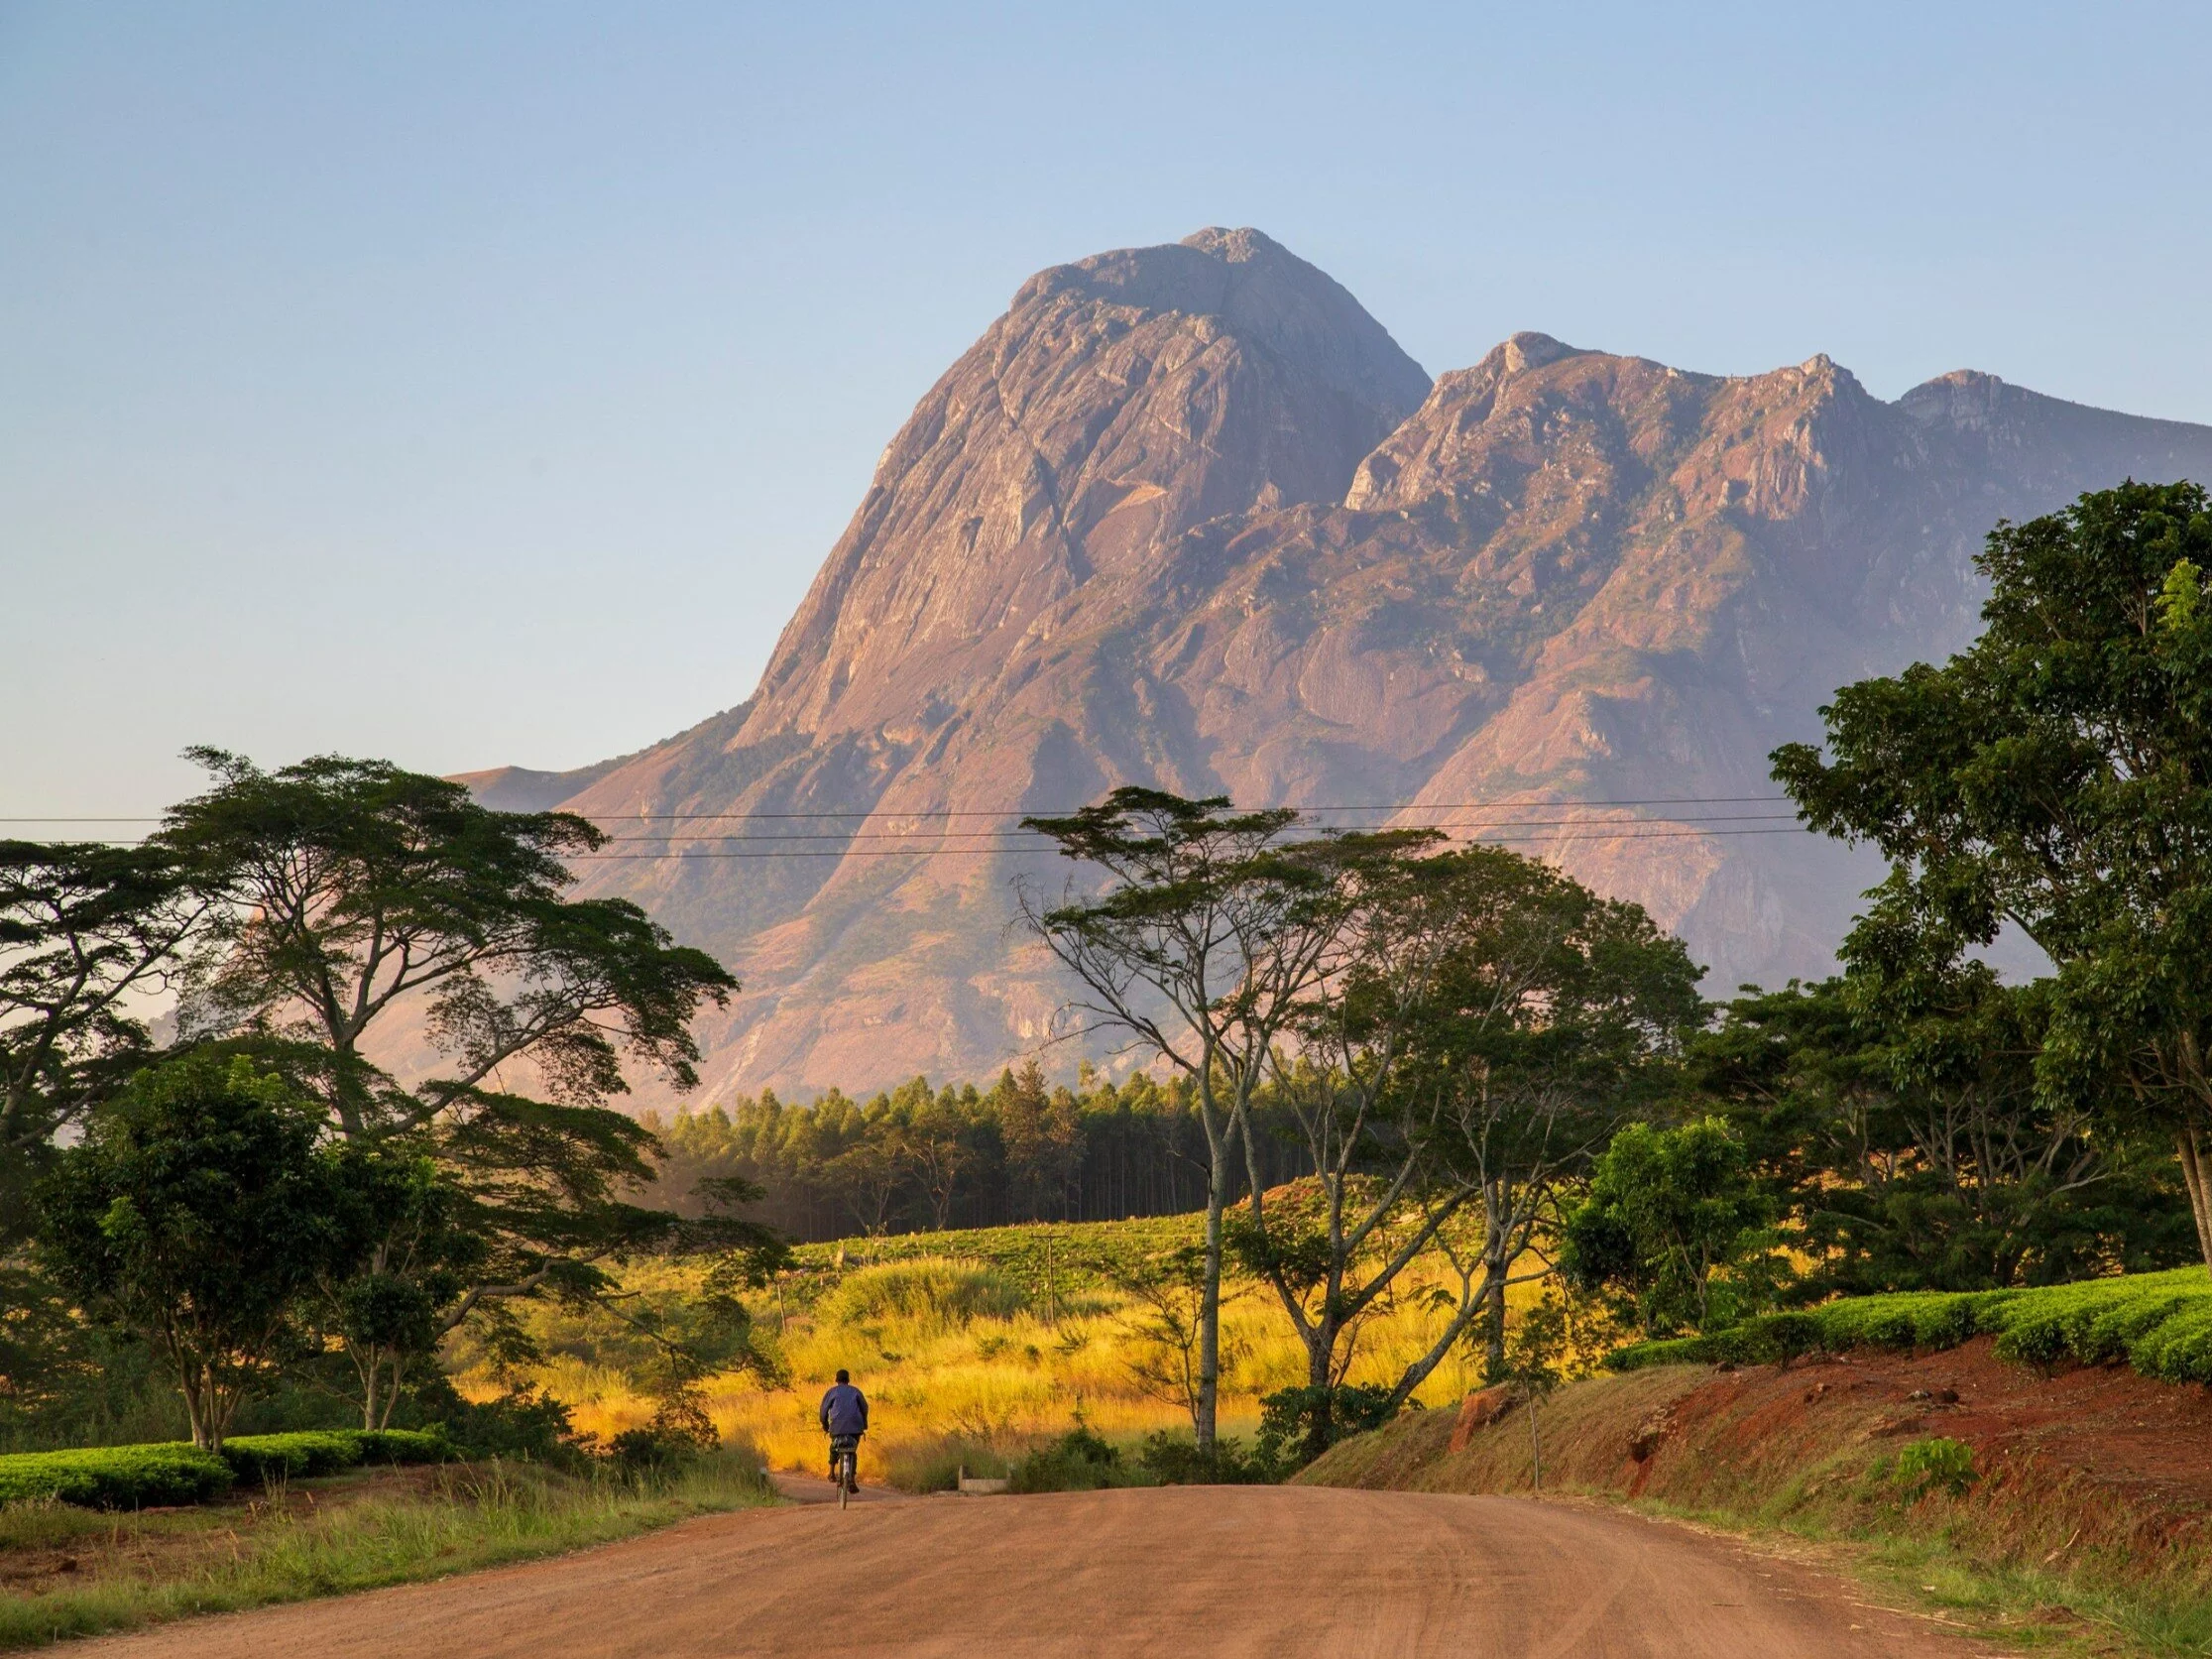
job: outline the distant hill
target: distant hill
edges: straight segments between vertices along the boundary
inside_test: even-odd
[[[1126,780],[1261,803],[1364,808],[1336,818],[1479,825],[1650,909],[1712,967],[1709,989],[1821,973],[1875,863],[1795,830],[1765,774],[1769,749],[1818,732],[1815,710],[1841,682],[1955,650],[1978,626],[1972,554],[1998,519],[2032,516],[2121,479],[2212,478],[2212,428],[2107,414],[1959,371],[1884,404],[1825,356],[1750,378],[1705,376],[1523,333],[1433,383],[1340,286],[1256,231],[1207,229],[1179,245],[1114,252],[1040,273],[924,398],[890,447],[750,700],[632,757],[570,773],[470,773],[487,801],[589,812],[623,838],[585,888],[629,896],[733,966],[747,987],[727,1016],[706,1025],[709,1090],[872,1088],[917,1072],[983,1078],[1043,1039],[1062,993],[1035,949],[1007,931],[1010,880],[1024,872],[1056,886],[1065,872],[996,830],[1024,810],[1072,808]]]

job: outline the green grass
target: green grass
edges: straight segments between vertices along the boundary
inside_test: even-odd
[[[1640,1513],[1711,1526],[1740,1535],[1783,1534],[1839,1552],[1835,1561],[1875,1589],[1879,1601],[1932,1615],[1955,1629],[2036,1654],[2102,1659],[2131,1655],[2193,1659],[2212,1653],[2212,1596],[2189,1580],[2086,1582],[2081,1576],[2035,1565],[1979,1560],[1944,1534],[1905,1534],[1869,1524],[1840,1524],[1832,1517],[1681,1505],[1639,1498],[1623,1505]]]
[[[1838,1353],[1861,1348],[1932,1351],[1956,1346],[1978,1335],[1995,1335],[2000,1358],[2043,1366],[2066,1361],[2099,1365],[2127,1361],[2138,1372],[2160,1381],[2212,1383],[2212,1279],[2198,1266],[2159,1272],[2024,1290],[1900,1293],[1841,1299],[1808,1310],[1765,1316],[1704,1336],[1633,1345],[1608,1357],[1607,1365],[1622,1370],[1667,1363],[1770,1363],[1814,1352]]]
[[[894,1263],[926,1258],[956,1258],[988,1264],[1035,1302],[1109,1290],[1106,1268],[1140,1263],[1148,1255],[1199,1240],[1203,1218],[1194,1214],[1113,1222],[1039,1224],[853,1239],[799,1246],[795,1253],[801,1271],[828,1276],[842,1254],[847,1272],[858,1266]]]
[[[170,1564],[150,1571],[120,1550],[43,1594],[0,1596],[0,1648],[33,1646],[58,1639],[132,1628],[175,1617],[340,1594],[535,1558],[629,1536],[694,1515],[772,1501],[755,1453],[741,1448],[652,1482],[570,1477],[526,1465],[450,1466],[431,1473],[423,1489],[319,1504],[218,1509],[143,1517],[100,1517],[39,1503],[0,1506],[0,1547],[20,1550],[81,1548],[89,1554],[130,1527],[133,1538],[167,1544],[152,1557]],[[332,1484],[325,1496],[342,1496],[345,1483],[392,1479],[357,1475]]]

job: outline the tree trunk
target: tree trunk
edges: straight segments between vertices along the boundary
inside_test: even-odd
[[[1485,1289],[1485,1380],[1492,1384],[1501,1381],[1505,1374],[1506,1292],[1507,1264],[1493,1261],[1486,1264],[1487,1282]]]
[[[1333,1387],[1334,1352],[1339,1332],[1326,1308],[1322,1318],[1311,1331],[1302,1333],[1308,1347],[1309,1380],[1313,1403],[1309,1413],[1304,1450],[1305,1461],[1312,1462],[1328,1451],[1333,1442],[1334,1412]]]
[[[1216,1155],[1210,1177],[1206,1218],[1204,1270],[1199,1319],[1199,1380],[1194,1425],[1198,1449],[1203,1454],[1211,1452],[1216,1442],[1219,1360],[1220,1296],[1222,1272],[1224,1160]]]
[[[1538,1400],[1533,1388],[1528,1395],[1527,1402],[1532,1444],[1532,1489],[1541,1493],[1541,1452],[1538,1419]]]
[[[2198,1133],[2193,1123],[2176,1131],[2176,1150],[2183,1172],[2202,1256],[2208,1272],[2212,1274],[2212,1193],[2208,1193],[2205,1167]]]

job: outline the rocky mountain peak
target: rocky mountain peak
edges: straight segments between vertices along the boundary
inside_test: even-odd
[[[1016,645],[1094,582],[1142,576],[1166,542],[1203,521],[1254,510],[1340,500],[1357,464],[1428,393],[1428,377],[1340,285],[1254,230],[1211,230],[1178,244],[1114,251],[1042,272],[1019,288],[1009,308],[931,390],[886,452],[867,497],[777,648],[746,735],[896,728],[917,732],[916,711],[963,706],[997,680]]]
[[[750,700],[631,759],[567,775],[482,773],[487,796],[572,808],[661,826],[702,816],[801,857],[654,857],[597,865],[589,889],[626,895],[732,965],[748,989],[727,1017],[704,1027],[710,1090],[871,1088],[914,1074],[980,1076],[1044,1044],[1062,991],[1048,964],[1006,929],[1013,876],[1057,885],[1066,869],[1002,833],[1022,811],[1073,808],[1125,781],[1263,804],[1416,803],[1403,817],[1501,837],[1650,910],[1713,968],[1712,987],[1821,973],[1878,862],[1793,830],[1765,775],[1776,743],[1817,735],[1816,709],[1842,682],[1951,651],[1971,633],[1980,593],[1970,557],[1999,516],[2023,518],[2123,478],[2212,477],[2212,430],[2094,411],[1961,372],[1883,404],[1823,354],[1762,375],[1714,377],[1521,332],[1433,384],[1342,287],[1256,230],[1208,228],[1177,244],[1108,252],[1039,273],[915,407]]]

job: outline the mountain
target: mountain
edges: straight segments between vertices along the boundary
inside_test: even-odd
[[[746,994],[704,1028],[709,1090],[869,1088],[912,1074],[982,1076],[1043,1042],[1062,993],[1037,949],[1007,927],[1017,876],[1058,887],[1067,873],[1002,831],[1022,811],[1069,809],[1125,780],[1263,803],[1358,808],[1339,822],[1440,822],[1509,840],[1650,909],[1711,967],[1709,989],[1822,973],[1875,863],[1795,830],[1764,770],[1777,743],[1817,734],[1816,708],[1841,682],[1953,651],[1974,632],[1980,593],[1970,560],[1989,529],[2125,478],[2212,477],[2212,428],[2111,415],[1961,371],[1882,403],[1825,356],[1756,377],[1705,376],[1524,333],[1433,383],[1340,286],[1256,231],[1209,229],[1178,245],[1112,252],[1041,273],[924,398],[891,445],[750,700],[634,756],[567,774],[504,770],[468,778],[491,802],[588,812],[621,838],[584,887],[633,898],[737,971]]]

